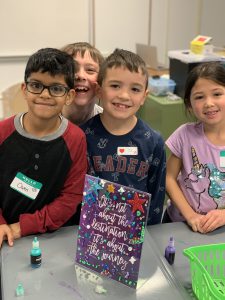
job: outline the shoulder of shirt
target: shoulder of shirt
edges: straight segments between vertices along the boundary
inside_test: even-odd
[[[202,128],[202,123],[200,122],[189,122],[191,123],[186,123],[179,126],[175,131],[185,131],[196,130]]]
[[[80,127],[84,132],[88,127],[92,127],[94,125],[99,123],[100,121],[101,123],[100,118],[99,114],[98,114],[96,115],[90,119],[80,126]]]
[[[14,123],[15,115],[13,116],[11,116],[7,118],[0,121],[0,128],[4,128],[8,127],[6,128],[10,127],[11,129],[15,129]]]
[[[181,125],[176,129],[172,132],[166,140],[166,144],[172,140],[170,139],[178,138],[178,137],[182,140],[187,140],[190,136],[191,135],[200,134],[201,136],[202,130],[202,123],[200,122],[189,122],[191,123],[186,123]]]
[[[71,134],[69,135],[73,135],[77,136],[78,135],[83,136],[84,134],[83,130],[77,125],[68,120],[68,124],[67,129],[65,133],[68,132]]]
[[[10,117],[0,121],[0,143],[9,136],[16,130],[15,127],[14,122],[15,116],[12,116]]]
[[[146,130],[150,131],[152,135],[161,139],[163,139],[161,133],[155,129],[154,129],[148,124],[144,121],[142,119],[138,118],[139,127],[140,126],[142,126],[144,130]]]
[[[0,122],[1,126],[3,124],[8,124],[13,123],[16,116],[17,115],[12,115],[14,116],[11,116],[1,120]]]

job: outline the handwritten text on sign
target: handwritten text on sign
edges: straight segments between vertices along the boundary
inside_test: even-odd
[[[76,262],[85,266],[101,274],[123,283],[131,287],[136,288],[138,277],[142,247],[144,239],[144,235],[147,213],[150,200],[150,195],[140,191],[87,175],[86,175],[84,191],[77,246]]]

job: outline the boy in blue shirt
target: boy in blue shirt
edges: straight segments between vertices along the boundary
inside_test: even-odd
[[[116,49],[103,63],[100,68],[98,79],[99,89],[97,94],[103,106],[103,112],[89,120],[81,127],[85,132],[87,140],[89,167],[89,173],[94,176],[150,193],[152,197],[148,219],[148,225],[160,223],[162,214],[165,194],[165,155],[164,142],[160,134],[151,129],[146,123],[136,117],[136,113],[145,100],[148,93],[148,73],[144,61],[137,55],[129,51],[120,49]]]

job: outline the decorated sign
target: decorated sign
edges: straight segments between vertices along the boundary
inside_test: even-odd
[[[77,245],[76,262],[81,265],[110,278],[118,281],[132,288],[136,288],[137,284],[140,262],[142,247],[144,240],[145,229],[149,204],[150,204],[150,194],[91,176],[86,174],[78,236]]]

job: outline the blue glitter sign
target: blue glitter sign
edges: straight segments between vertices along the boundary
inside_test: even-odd
[[[88,175],[86,175],[78,236],[77,245],[76,262],[81,265],[110,278],[118,281],[132,288],[136,288],[137,284],[141,255],[144,238],[148,209],[150,202],[150,194],[111,182]]]

